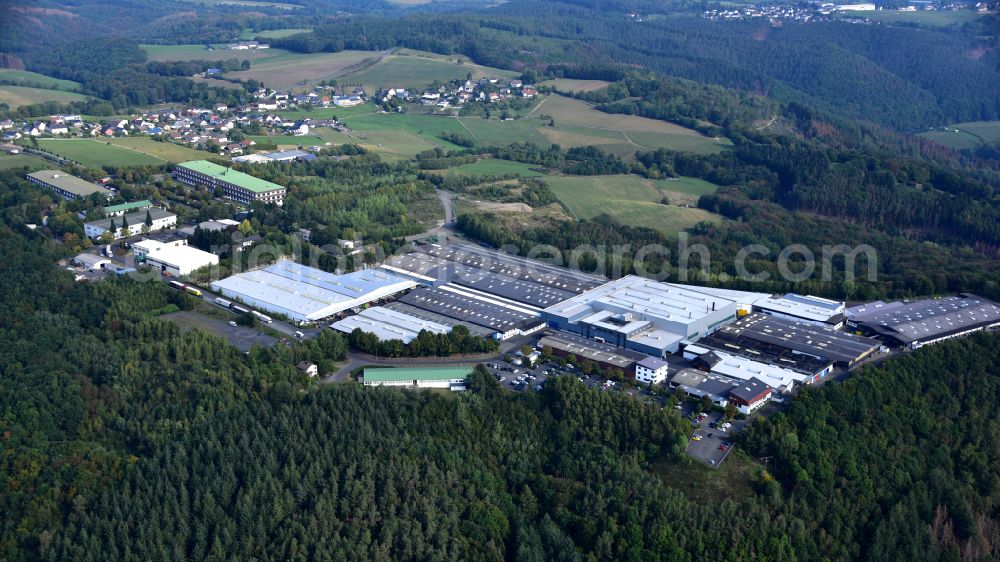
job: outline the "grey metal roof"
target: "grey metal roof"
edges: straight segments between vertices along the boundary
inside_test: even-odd
[[[1000,322],[1000,305],[977,295],[964,293],[956,296],[898,304],[855,315],[851,321],[869,328],[879,333],[893,337],[903,343],[917,342],[935,339],[952,334],[976,329]]]
[[[878,348],[880,344],[877,340],[823,327],[813,323],[795,321],[763,314],[755,313],[739,319],[721,328],[714,334],[714,338],[753,349],[756,342],[785,348],[838,362],[852,363],[864,357]],[[709,346],[710,342],[700,341]]]
[[[730,391],[730,395],[746,402],[753,400],[770,389],[769,385],[756,378],[749,378],[751,379],[741,381],[737,386],[733,387]]]
[[[427,310],[465,322],[483,326],[499,332],[507,332],[521,327],[523,322],[538,318],[528,310],[520,310],[471,296],[467,294],[443,288],[421,288],[402,296],[399,301],[415,307]]]
[[[427,310],[415,307],[405,303],[397,301],[393,301],[383,304],[382,308],[394,310],[406,314],[410,316],[437,323],[452,328],[459,325],[465,326],[471,335],[483,337],[491,337],[495,331],[485,327],[470,323],[462,322],[453,318],[446,316]]]
[[[550,286],[550,287],[578,294],[598,286],[607,280],[602,277],[562,267],[465,244],[451,244],[444,246],[430,244],[419,246],[418,251],[450,261]]]
[[[40,170],[27,174],[29,177],[66,192],[72,194],[77,197],[85,197],[93,193],[109,194],[108,190],[96,184],[87,181],[68,173],[58,170]]]
[[[158,208],[150,208],[148,209],[139,211],[116,217],[108,217],[87,222],[86,225],[103,228],[109,226],[111,221],[113,220],[117,228],[121,228],[123,218],[129,226],[144,223],[148,212],[151,220],[158,220],[174,216],[171,212]]]

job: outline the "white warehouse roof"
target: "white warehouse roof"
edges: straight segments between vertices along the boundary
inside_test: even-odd
[[[778,298],[771,297],[759,300],[754,303],[756,307],[766,312],[782,314],[816,322],[825,322],[845,312],[845,303],[813,296],[807,296],[790,293]]]
[[[445,334],[450,332],[452,328],[439,323],[423,319],[391,309],[380,307],[374,307],[364,310],[355,316],[351,316],[332,324],[331,328],[348,334],[357,328],[377,336],[380,341],[400,340],[406,345],[418,336],[419,332],[423,330],[436,334]]]
[[[546,315],[575,319],[580,319],[602,310],[617,313],[630,313],[635,319],[648,321],[657,328],[677,333],[684,337],[689,337],[692,325],[715,316],[735,315],[736,303],[729,299],[689,286],[680,286],[659,282],[634,275],[630,275],[601,285],[582,294],[545,309]]]
[[[809,380],[809,375],[802,374],[788,369],[731,355],[718,351],[713,351],[715,355],[721,360],[711,367],[711,372],[721,375],[745,381],[756,378],[764,382],[773,388],[780,391],[786,391],[791,389],[795,383],[801,383]]]
[[[378,269],[363,270],[343,275],[337,275],[284,260],[266,268],[235,275],[212,284],[212,289],[228,297],[237,299],[252,307],[284,315],[295,321],[313,321],[322,319],[352,308],[389,296],[416,286],[415,282]]]

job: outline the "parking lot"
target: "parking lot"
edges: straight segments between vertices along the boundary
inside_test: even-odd
[[[228,322],[193,311],[183,311],[166,315],[162,317],[173,321],[184,327],[191,328],[197,327],[208,330],[225,338],[242,352],[247,352],[255,345],[271,346],[277,341],[274,337],[263,333],[254,328],[240,325],[232,327]]]
[[[724,415],[720,412],[706,412],[700,421],[692,420],[691,415],[701,413],[695,405],[689,402],[681,405],[683,413],[688,417],[684,418],[692,424],[692,437],[686,450],[687,454],[711,466],[716,467],[720,466],[732,449],[731,437],[746,425],[747,420],[733,420],[730,426],[724,426],[721,421]]]

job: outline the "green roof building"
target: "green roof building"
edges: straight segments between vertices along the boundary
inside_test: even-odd
[[[179,181],[195,186],[204,186],[213,189],[221,188],[227,197],[241,203],[248,205],[255,201],[259,201],[271,204],[281,205],[286,191],[286,187],[204,160],[185,162],[177,165],[174,171],[174,177]]]
[[[362,377],[362,381],[365,386],[401,386],[423,388],[444,388],[452,390],[464,390],[467,378],[473,372],[473,367],[466,366],[464,367],[424,367],[402,368],[365,368]]]
[[[152,207],[152,202],[148,200],[141,200],[135,202],[118,204],[104,207],[103,210],[106,216],[110,217],[115,216],[120,216],[133,211],[148,209]]]

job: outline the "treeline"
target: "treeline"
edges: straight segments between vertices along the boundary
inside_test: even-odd
[[[850,300],[874,300],[880,298],[904,298],[939,293],[969,291],[1000,299],[1000,270],[996,261],[970,248],[928,244],[885,233],[837,219],[791,212],[773,203],[750,199],[737,191],[728,190],[703,200],[705,207],[732,220],[716,224],[703,223],[683,234],[668,236],[656,230],[622,224],[608,216],[514,230],[491,213],[460,214],[456,226],[469,237],[497,247],[514,247],[524,256],[533,247],[545,244],[558,248],[565,256],[577,249],[596,248],[596,252],[583,250],[578,257],[580,269],[609,275],[644,274],[672,281],[772,293],[797,292]],[[777,264],[780,251],[791,244],[802,244],[817,258],[817,266],[804,281],[786,281]],[[822,261],[824,245],[831,248],[842,243],[854,249],[866,243],[877,252],[877,276],[869,281],[869,262],[862,252],[851,266],[855,279],[849,281],[844,274],[849,264],[840,256],[830,260],[829,280],[823,279]],[[738,254],[750,244],[761,244],[766,253],[752,253],[742,262],[753,279],[743,280],[736,266]],[[642,248],[664,247],[668,253],[651,252],[636,260],[636,252]],[[689,248],[687,268],[680,268],[679,258]],[[794,272],[802,271],[805,265],[793,262],[789,267]],[[681,245],[680,235],[688,237]]]
[[[381,357],[445,357],[457,354],[475,354],[496,352],[499,347],[497,340],[471,335],[466,326],[456,325],[447,334],[435,334],[423,329],[409,344],[399,340],[380,341],[376,335],[357,328],[348,335],[348,343],[353,349]]]
[[[642,116],[676,123],[714,137],[726,135],[729,129],[745,129],[778,116],[781,109],[777,103],[765,97],[712,85],[699,84],[693,81],[669,77],[652,77],[629,73],[607,87],[596,91],[575,93],[576,98],[598,104],[600,111]]]
[[[789,208],[836,217],[874,227],[893,234],[913,234],[923,238],[993,247],[1000,243],[1000,205],[993,186],[961,172],[912,158],[886,153],[831,148],[816,142],[804,141],[788,136],[773,136],[747,133],[736,139],[737,149],[710,156],[698,156],[662,150],[636,155],[650,177],[669,177],[676,174],[697,177],[720,185],[737,187],[751,197],[776,201]]]
[[[0,510],[0,557],[13,562],[185,559],[330,560],[672,560],[903,561],[991,560],[1000,554],[995,514],[1000,455],[991,445],[1000,433],[1000,347],[996,333],[943,343],[865,369],[853,379],[803,391],[787,410],[752,423],[729,459],[736,469],[721,481],[722,491],[704,485],[703,469],[682,455],[691,427],[676,414],[621,393],[593,391],[571,377],[552,377],[540,393],[509,394],[481,367],[471,375],[468,393],[453,395],[313,383],[294,368],[302,360],[317,362],[325,372],[344,355],[347,341],[330,330],[295,346],[255,347],[245,356],[218,337],[155,317],[156,311],[194,308],[198,301],[161,283],[116,279],[80,284],[55,264],[68,250],[22,224],[48,207],[49,201],[6,180],[0,183],[0,253],[0,332],[0,362],[5,392],[0,393]],[[650,237],[650,232],[593,221],[557,233],[596,241]],[[803,231],[816,225],[794,222]]]
[[[672,76],[764,94],[781,102],[799,102],[834,114],[910,131],[934,124],[1000,118],[1000,73],[996,68],[996,54],[970,32],[828,22],[786,22],[782,27],[760,29],[754,22],[713,22],[695,15],[675,15],[636,22],[602,6],[518,0],[485,13],[438,16],[432,21],[418,14],[402,20],[345,22],[315,31],[315,43],[334,36],[347,48],[403,46],[441,53],[459,52],[482,64],[542,72],[550,66],[564,76],[569,66],[593,70],[594,75],[575,74],[580,78],[615,79],[615,71],[640,66]],[[912,44],[923,44],[919,64],[913,64]],[[970,48],[987,47],[984,57],[967,57]]]
[[[186,77],[198,71],[178,75],[177,70],[192,70],[182,63],[146,63],[146,55],[136,41],[112,37],[102,37],[53,46],[44,50],[46,56],[30,59],[30,70],[58,78],[79,82],[83,93],[95,96],[109,103],[114,110],[122,110],[130,107],[167,102],[179,102],[199,104],[221,103],[235,105],[249,100],[249,94],[242,89],[222,88],[194,82]]]
[[[782,499],[783,509],[811,520],[814,529],[836,530],[832,533],[817,532],[815,543],[799,554],[813,559],[918,560],[993,560],[1000,552],[1000,522],[995,518],[998,501],[997,476],[1000,472],[1000,453],[989,444],[999,432],[1000,378],[996,377],[1000,353],[998,337],[994,333],[924,348],[913,354],[866,369],[842,384],[831,384],[801,393],[786,411],[759,420],[742,433],[739,440],[755,457],[765,457],[776,479],[766,485],[762,494]]]

